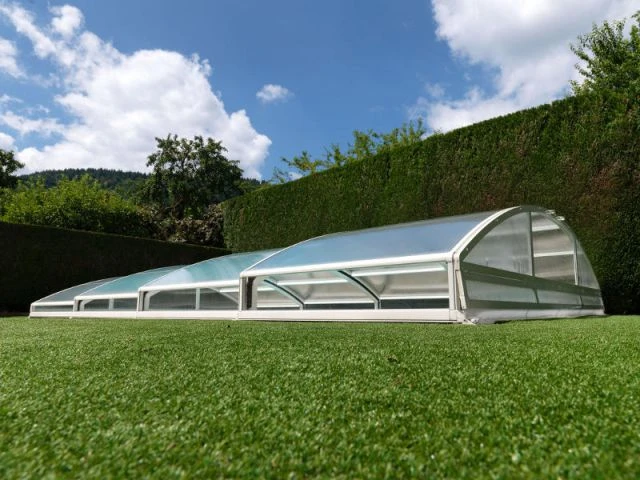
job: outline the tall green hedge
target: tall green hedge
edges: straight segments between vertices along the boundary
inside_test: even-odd
[[[572,98],[490,120],[443,135],[435,135],[418,144],[387,153],[341,168],[336,168],[289,183],[265,189],[227,201],[224,206],[226,247],[239,251],[285,246],[321,234],[472,212],[498,209],[521,204],[532,204],[554,209],[566,218],[581,240],[594,266],[602,288],[608,312],[640,312],[640,156],[639,113],[634,109],[621,114],[597,98]]]
[[[156,267],[192,263],[226,254],[227,250],[221,249],[172,243],[132,237],[0,222],[0,312],[27,312],[30,303],[49,294],[71,286],[94,280],[124,275]]]

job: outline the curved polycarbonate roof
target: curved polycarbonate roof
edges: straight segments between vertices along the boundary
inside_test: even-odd
[[[474,214],[434,219],[422,221],[326,235],[305,241],[283,250],[246,271],[252,275],[260,271],[332,264],[390,258],[407,257],[450,252],[472,229],[497,212],[484,212]]]
[[[187,286],[195,284],[222,282],[238,282],[240,272],[279,251],[280,250],[266,250],[262,251],[234,254],[218,257],[187,266],[174,271],[143,286],[143,290],[152,290],[156,288],[171,286]]]
[[[182,268],[182,265],[178,266],[164,267],[136,273],[116,279],[98,286],[81,294],[76,294],[76,296],[83,297],[100,296],[130,294],[133,296],[137,295],[138,289],[149,282],[158,278],[166,275],[178,269]]]
[[[74,286],[64,290],[54,293],[35,302],[33,304],[53,302],[73,302],[75,297],[106,283],[113,281],[121,277],[111,277],[111,278],[94,281]]]

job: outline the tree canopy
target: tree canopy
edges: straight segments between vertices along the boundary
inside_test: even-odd
[[[191,140],[170,134],[165,138],[156,138],[158,150],[149,156],[147,166],[154,168],[144,189],[143,198],[157,208],[162,216],[180,220],[190,215],[196,217],[202,216],[210,205],[218,203],[241,193],[242,170],[236,161],[228,160],[225,156],[226,149],[221,143],[210,138],[204,139],[200,136],[196,136]]]
[[[138,207],[132,203],[123,199],[117,193],[103,189],[99,183],[87,176],[77,179],[63,179],[54,187],[46,189],[43,178],[29,183],[20,183],[15,190],[5,191],[0,219],[8,222],[50,226],[99,232],[114,233],[138,236],[151,236],[151,227]]]
[[[13,174],[19,169],[24,167],[24,165],[14,158],[14,151],[8,151],[0,149],[0,188],[7,187],[11,188],[15,187],[17,181]]]
[[[626,19],[610,23],[606,21],[600,26],[594,24],[590,33],[578,37],[577,43],[571,45],[571,49],[581,61],[575,66],[583,78],[582,82],[572,81],[571,85],[574,93],[578,95],[582,94],[593,93],[616,97],[628,101],[636,102],[640,93],[640,10],[632,17],[635,21],[627,32],[625,28]]]
[[[421,141],[427,133],[421,119],[404,124],[388,133],[380,133],[372,130],[364,131],[357,130],[353,131],[353,142],[348,145],[347,150],[343,152],[339,145],[335,144],[326,149],[323,156],[315,159],[306,151],[289,159],[285,158],[281,159],[285,166],[284,168],[274,168],[272,183],[283,183],[296,178],[338,166],[342,166],[349,163],[367,158],[373,155],[390,149],[415,143]]]

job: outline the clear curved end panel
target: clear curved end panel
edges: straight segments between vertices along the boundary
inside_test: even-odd
[[[435,254],[444,254],[450,251],[465,235],[495,212],[484,212],[476,214],[434,219],[417,222],[373,228],[357,231],[331,234],[311,239],[287,248],[254,266],[248,273],[258,275],[263,271],[284,268],[307,267],[328,264],[334,264]]]
[[[577,260],[578,280],[578,284],[584,286],[597,289],[600,288],[597,278],[587,257],[582,247],[579,242],[576,242],[576,254]],[[602,302],[600,298],[600,305]]]
[[[575,255],[575,238],[564,229],[548,215],[534,211],[531,215],[534,273],[536,277],[576,284]]]
[[[465,256],[461,256],[461,276],[464,298],[460,298],[459,302],[465,302],[467,310],[482,309],[485,316],[497,315],[491,310],[514,309],[528,312],[527,317],[538,318],[545,315],[544,311],[578,312],[583,311],[594,312],[602,309],[602,301],[597,280],[586,256],[575,235],[561,217],[557,217],[553,211],[546,211],[538,207],[519,207],[517,212],[491,225],[469,244],[471,249]]]
[[[507,271],[531,275],[532,271],[530,215],[527,211],[510,217],[489,231],[469,252],[462,260],[466,262],[478,265],[485,266]]]

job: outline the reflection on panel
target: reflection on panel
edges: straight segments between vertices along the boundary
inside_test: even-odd
[[[113,299],[113,310],[131,310],[135,311],[137,308],[137,298],[125,298],[121,299]]]
[[[235,300],[229,297],[233,294],[227,294],[228,296],[213,290],[205,288],[201,288],[200,291],[200,310],[237,310],[238,306],[237,299],[237,293],[235,293]]]
[[[381,309],[434,309],[449,308],[449,297],[443,297],[439,298],[435,297],[433,298],[408,298],[404,299],[400,298],[388,299],[383,299],[381,302]]]
[[[601,297],[595,296],[590,296],[582,295],[581,299],[584,306],[595,307],[603,307],[603,302]]]
[[[578,275],[578,284],[588,287],[599,289],[599,285],[597,279],[588,259],[583,249],[579,243],[577,245],[577,253]]]
[[[470,300],[497,301],[504,302],[532,303],[536,303],[536,297],[534,289],[530,288],[489,283],[473,280],[467,280],[466,285],[467,295]]]
[[[96,310],[109,310],[109,299],[95,299],[93,300],[84,300],[80,302],[80,310],[85,310],[89,311]]]
[[[532,237],[535,276],[543,278],[575,284],[574,251],[574,240],[550,218],[538,213],[532,213]]]
[[[290,297],[283,293],[283,291],[276,289],[270,286],[262,281],[258,281],[256,305],[258,310],[267,309],[300,309],[300,305]]]
[[[349,272],[353,277],[362,282],[382,300],[399,299],[422,299],[434,297],[443,297],[448,299],[449,294],[448,275],[446,264],[442,262],[431,263],[400,265],[372,268],[354,269]]]
[[[196,310],[196,289],[186,289],[184,290],[177,290],[153,292],[145,294],[145,304],[144,306],[146,310],[178,310],[182,309],[187,310]]]
[[[276,286],[286,290],[307,305],[356,304],[369,304],[374,305],[374,299],[362,288],[337,272],[329,271],[327,272],[307,272],[298,274],[276,275],[268,277],[267,280],[271,282]]]
[[[542,290],[538,290],[538,294],[539,302],[545,304],[555,304],[572,305],[577,306],[581,305],[581,300],[580,295],[575,294],[566,292],[552,291]]]
[[[380,308],[449,308],[449,277],[446,262],[427,263],[386,266],[352,269],[341,271],[326,271],[276,275],[257,278],[257,308],[280,308],[273,305],[287,299],[291,302],[300,301],[305,309],[375,309],[379,302]]]
[[[71,312],[73,310],[73,306],[72,302],[67,304],[49,305],[43,305],[33,304],[31,310],[34,312],[60,312],[67,311]]]
[[[521,213],[511,217],[499,224],[485,235],[472,249],[463,260],[470,263],[523,274],[532,275],[531,254],[530,221],[529,213]]]

